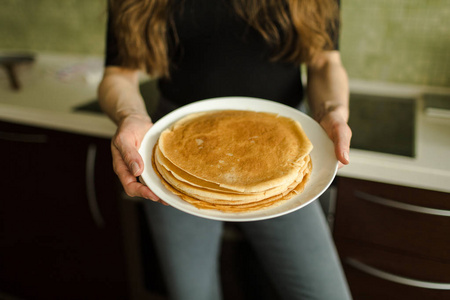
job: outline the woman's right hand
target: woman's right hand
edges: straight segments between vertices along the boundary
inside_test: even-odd
[[[138,151],[142,141],[146,133],[152,125],[151,119],[147,113],[144,101],[139,90],[139,70],[113,66],[109,66],[105,68],[103,78],[98,87],[98,97],[100,106],[105,113],[117,124],[117,130],[112,140],[111,147],[113,162],[113,168],[119,179],[127,195],[134,197],[140,197],[165,204],[146,186],[138,181],[137,177],[141,175],[144,169],[144,162]]]
[[[142,174],[144,167],[144,162],[138,151],[145,134],[149,130],[152,125],[150,118],[146,115],[130,115],[122,119],[112,140],[111,147],[114,171],[117,175],[127,195],[134,197],[140,197],[167,205],[164,201],[160,200],[147,186],[139,182],[137,178]]]

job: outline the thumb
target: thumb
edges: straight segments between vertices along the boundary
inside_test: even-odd
[[[143,171],[144,165],[143,160],[132,138],[128,138],[122,135],[119,135],[114,139],[113,144],[118,150],[124,162],[130,171],[130,173],[137,177],[141,175]]]
[[[350,160],[349,156],[350,144],[352,133],[350,128],[347,123],[343,121],[341,122],[326,118],[320,122],[321,126],[323,127],[327,134],[333,142],[334,146],[335,152],[336,157],[341,164],[345,165],[349,164]]]
[[[336,156],[340,163],[344,165],[349,164],[350,160],[349,156],[350,146],[351,135],[351,131],[349,127],[346,123],[342,123],[337,125],[332,135],[332,140],[334,144],[335,148],[335,152]]]

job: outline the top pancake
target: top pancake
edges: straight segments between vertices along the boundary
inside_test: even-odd
[[[185,172],[200,179],[214,183],[224,188],[240,192],[261,192],[294,181],[304,161],[304,157],[309,154],[312,149],[312,145],[298,122],[272,113],[234,110],[224,110],[192,114],[178,121],[170,128],[162,132],[159,141],[159,148],[162,154],[173,164]]]

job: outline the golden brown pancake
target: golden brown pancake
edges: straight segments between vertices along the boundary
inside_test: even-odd
[[[293,189],[297,184],[301,182],[305,173],[307,165],[309,161],[309,155],[306,157],[307,159],[304,167],[299,172],[297,177],[293,183],[273,188],[263,192],[257,193],[236,193],[225,191],[218,191],[205,188],[200,185],[194,185],[187,181],[182,180],[178,180],[178,178],[175,174],[168,170],[162,165],[160,163],[158,159],[158,155],[155,155],[155,165],[157,170],[166,181],[166,182],[179,191],[185,194],[190,195],[200,200],[201,200],[213,203],[232,203],[239,204],[255,202],[286,192],[289,188]],[[158,149],[156,149],[156,154],[158,153]]]
[[[270,192],[275,192],[272,190],[281,190],[285,188],[288,184],[280,186],[275,187],[261,192],[249,193],[244,193],[221,187],[220,185],[212,182],[206,181],[191,175],[172,164],[168,159],[164,157],[159,149],[159,147],[155,147],[154,154],[155,158],[157,162],[174,176],[177,180],[182,181],[189,184],[194,186],[203,188],[207,190],[216,191],[227,193],[236,194],[258,194]],[[301,170],[305,168],[310,158],[308,154],[299,165]]]
[[[153,151],[152,158],[153,168],[167,189],[185,201],[201,209],[215,209],[227,212],[241,212],[257,210],[277,205],[302,192],[310,176],[312,165],[309,154],[312,149],[312,145],[299,123],[289,118],[270,113],[234,110],[224,110],[191,114],[181,119],[169,128],[163,131]]]
[[[197,199],[191,196],[185,194],[181,192],[176,189],[171,185],[157,172],[156,172],[164,186],[170,191],[181,198],[183,200],[191,204],[199,209],[213,209],[225,212],[230,212],[234,213],[247,212],[259,210],[280,205],[286,201],[299,194],[303,191],[310,177],[311,172],[312,168],[311,160],[308,164],[307,171],[302,181],[293,189],[286,194],[282,194],[278,195],[256,202],[246,204],[236,205],[234,203],[226,204],[219,204],[211,203]],[[156,167],[153,163],[153,167],[156,168]],[[151,161],[154,163],[154,160]]]
[[[296,178],[303,159],[312,150],[312,145],[298,122],[275,114],[262,112],[228,110],[194,114],[182,119],[171,128],[165,130],[161,135],[159,141],[159,148],[163,155],[174,165],[189,174],[202,180],[215,183],[222,187],[241,192],[259,192],[291,182]]]

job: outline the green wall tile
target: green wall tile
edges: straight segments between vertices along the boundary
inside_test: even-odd
[[[59,1],[53,0],[2,0],[2,7],[0,11],[0,49],[13,49],[70,53],[97,54],[103,54],[106,13],[105,15],[106,0],[63,0]]]
[[[439,86],[450,86],[450,0],[398,0],[394,1],[382,0],[342,0],[342,22],[341,49],[343,61],[351,78],[424,85]]]

